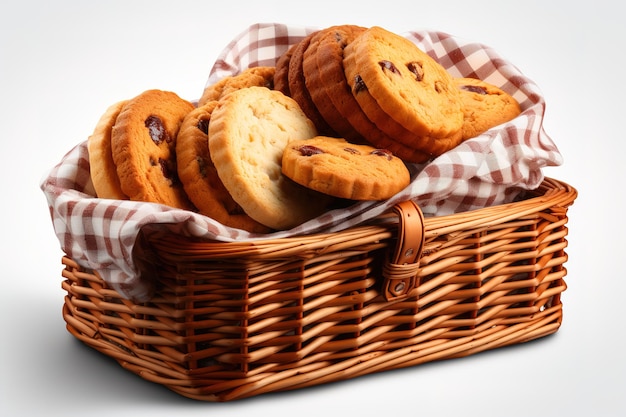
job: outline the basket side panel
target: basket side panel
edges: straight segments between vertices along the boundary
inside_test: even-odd
[[[273,242],[263,249],[246,249],[239,255],[231,255],[220,243],[191,243],[182,238],[160,239],[150,244],[149,261],[159,260],[157,293],[149,303],[135,304],[106,287],[96,272],[86,271],[66,257],[63,286],[67,293],[63,316],[72,335],[115,359],[127,369],[190,398],[213,401],[227,401],[275,391],[294,389],[432,361],[471,355],[478,352],[534,339],[556,332],[562,321],[561,293],[565,290],[567,231],[566,207],[542,205],[540,210],[525,210],[521,216],[506,216],[503,221],[467,222],[470,226],[441,226],[447,233],[428,232],[418,274],[419,285],[403,300],[387,302],[381,292],[383,261],[395,242],[393,227],[375,227],[300,242]]]

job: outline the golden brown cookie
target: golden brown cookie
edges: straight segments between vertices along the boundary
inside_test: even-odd
[[[288,83],[289,81],[289,96],[295,100],[306,115],[315,125],[318,131],[330,134],[332,130],[327,123],[324,118],[320,113],[312,99],[307,88],[303,70],[304,53],[308,48],[312,39],[317,32],[312,32],[299,42],[293,52],[289,62]]]
[[[273,88],[274,76],[276,67],[260,66],[245,69],[239,74],[223,78],[215,83],[208,86],[204,89],[201,97],[198,102],[199,107],[211,101],[219,100],[223,96],[235,90],[252,86],[261,86]]]
[[[219,104],[213,111],[209,128],[209,151],[220,178],[232,197],[248,215],[260,223],[277,230],[289,229],[317,216],[324,212],[328,203],[328,199],[294,183],[281,173],[282,153],[289,142],[299,139],[311,138],[317,134],[316,128],[303,112],[294,100],[280,92],[262,87],[250,87],[245,89],[237,90],[222,98]]]
[[[283,153],[282,170],[285,175],[299,184],[325,194],[341,198],[357,200],[383,200],[391,197],[410,184],[410,173],[402,161],[387,150],[375,148],[371,146],[349,143],[345,139],[318,136],[311,139],[291,141]]]
[[[447,144],[462,129],[463,114],[459,96],[461,96],[451,77],[442,66],[406,38],[375,26],[366,30],[346,46],[344,56],[344,67],[351,90],[363,110],[371,120],[381,119],[380,111],[407,130],[419,137],[437,138],[446,143],[445,149],[453,147],[454,143]],[[419,143],[420,150],[426,153],[440,154],[428,144]],[[360,93],[366,91],[373,99],[378,106],[371,107]],[[393,131],[386,131],[391,136],[395,135]]]
[[[172,92],[159,90],[147,90],[128,101],[119,114],[112,129],[111,137],[112,153],[122,190],[132,200],[159,203],[178,208],[193,209],[193,205],[189,201],[178,178],[177,172],[175,151],[177,134],[183,119],[195,106]]]
[[[521,112],[519,104],[513,97],[498,87],[484,81],[473,78],[457,78],[453,80],[461,92],[460,96],[463,104],[464,121],[462,130],[464,139],[466,139],[477,136],[491,128],[511,120],[518,116]]]
[[[422,153],[415,155],[414,159],[410,159],[402,158],[407,162],[416,162],[421,163],[433,158],[457,146],[462,140],[462,130],[460,129],[454,132],[448,137],[434,137],[430,135],[424,134],[419,135],[407,129],[384,111],[380,106],[376,100],[372,97],[366,87],[358,92],[358,102],[362,109],[366,110],[368,116],[374,124],[396,142],[401,144],[409,148],[418,150]],[[351,66],[346,71],[347,76],[356,77],[359,76],[351,71],[355,66]],[[352,60],[356,57],[351,55],[345,59]]]
[[[212,113],[219,101],[211,101],[193,110],[183,120],[176,140],[176,150],[178,173],[181,182],[189,198],[201,214],[208,216],[227,226],[242,229],[250,232],[261,233],[271,232],[269,228],[260,224],[245,214],[243,210],[232,198],[224,186],[219,177],[210,156],[208,141],[208,129]]]
[[[322,110],[321,104],[324,100],[328,100],[327,104],[328,108],[324,115],[328,122],[337,132],[339,137],[343,137],[353,142],[368,142],[376,147],[388,149],[395,155],[407,162],[423,162],[429,160],[432,155],[401,143],[384,132],[364,113],[359,104],[351,92],[346,77],[343,64],[345,47],[357,36],[366,30],[366,28],[352,25],[344,25],[330,28],[319,33],[312,41],[316,45],[305,52],[305,74],[307,82],[307,87],[314,101],[319,104],[318,108]],[[349,123],[353,129],[342,128],[337,119],[342,119]],[[332,116],[332,111],[336,111],[336,117]],[[312,67],[317,65],[317,71]]]
[[[88,139],[88,148],[90,167],[90,174],[97,197],[101,198],[126,200],[129,197],[122,191],[115,164],[113,159],[111,143],[111,131],[121,110],[127,101],[123,100],[111,105],[100,118],[95,128],[93,133]]]
[[[275,67],[275,71],[273,80],[274,88],[275,90],[279,91],[288,96],[290,95],[289,86],[289,64],[292,56],[294,52],[298,45],[298,43],[295,43],[288,48],[288,50],[278,57]]]
[[[339,96],[351,95],[348,89],[340,85],[345,84],[343,66],[343,48],[358,32],[366,29],[357,26],[349,25],[340,25],[326,28],[319,31],[311,38],[309,46],[305,50],[303,56],[302,69],[305,85],[311,100],[321,116],[336,135],[351,140],[363,140],[361,136],[349,120],[350,111],[343,112],[333,102],[338,101],[341,107],[346,107],[341,103],[346,99]]]

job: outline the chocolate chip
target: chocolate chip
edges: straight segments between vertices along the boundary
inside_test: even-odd
[[[168,161],[165,160],[161,158],[160,157],[158,161],[161,168],[162,173],[164,177],[171,180],[173,178],[173,174],[172,171],[169,166]]]
[[[200,119],[197,124],[196,127],[205,134],[208,134],[209,124],[209,120],[204,119]]]
[[[381,60],[383,61],[379,61],[379,63],[380,67],[384,70],[390,71],[392,73],[397,75],[401,75],[401,74],[397,67],[391,62],[386,60]]]
[[[376,149],[372,151],[371,152],[372,155],[383,156],[387,158],[387,160],[392,160],[393,156],[393,155],[389,150],[385,149]]]
[[[302,145],[304,146],[300,146],[297,150],[304,156],[311,156],[317,154],[322,154],[325,152],[324,151],[317,147],[312,145]]]
[[[349,147],[347,147],[343,149],[343,150],[349,153],[356,155],[360,155],[360,152],[356,149]]]
[[[421,63],[417,62],[411,62],[406,65],[408,69],[411,73],[415,74],[416,79],[418,82],[423,80],[424,76],[424,71]]]
[[[481,86],[467,85],[463,85],[459,87],[461,88],[461,89],[466,91],[471,92],[482,95],[486,95],[487,93],[487,89]]]
[[[160,166],[162,174],[166,179],[170,180],[171,184],[177,183],[178,181],[176,166],[172,166],[172,164],[166,160],[162,158],[156,160],[151,156],[149,161],[151,166]]]
[[[356,75],[353,90],[354,94],[356,94],[362,91],[366,91],[367,87],[360,75]]]
[[[176,165],[170,161],[160,158],[159,158],[158,162],[160,166],[161,170],[163,176],[170,181],[170,186],[175,186],[179,184],[179,178],[178,178]]]
[[[169,143],[173,140],[169,135],[164,126],[160,118],[156,116],[150,115],[145,121],[145,127],[148,128],[150,136],[154,143],[158,145],[162,142],[165,141]]]

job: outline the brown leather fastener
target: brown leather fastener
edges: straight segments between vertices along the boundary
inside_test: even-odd
[[[406,201],[396,205],[393,210],[399,215],[397,242],[395,250],[383,267],[383,295],[387,301],[399,300],[407,297],[412,289],[419,285],[417,277],[419,270],[419,264],[424,244],[424,217],[417,204],[411,201]]]

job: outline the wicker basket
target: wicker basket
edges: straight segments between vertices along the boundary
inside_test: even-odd
[[[85,270],[70,258],[64,258],[63,287],[67,292],[63,313],[69,332],[81,341],[118,361],[124,368],[189,398],[211,401],[234,400],[270,392],[295,389],[436,360],[466,356],[481,351],[531,340],[556,332],[562,321],[561,293],[566,289],[565,278],[567,210],[577,196],[575,188],[547,177],[540,188],[513,203],[451,215],[424,219],[412,203],[404,203],[369,224],[334,233],[292,238],[229,243],[197,240],[170,234],[140,235],[140,264],[156,263],[158,291],[151,301],[137,305],[107,287],[96,271]]]

